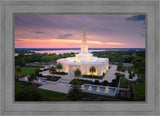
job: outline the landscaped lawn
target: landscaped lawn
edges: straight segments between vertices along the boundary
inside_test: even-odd
[[[127,88],[128,86],[128,80],[125,78],[121,78],[120,82],[120,86],[118,87],[123,88]]]
[[[136,97],[136,99],[134,100],[139,101],[145,101],[145,82],[137,82],[137,85],[134,85],[134,89]]]
[[[126,66],[124,67],[128,70],[129,69],[134,71],[135,73],[136,71],[136,69],[132,66]]]
[[[42,100],[44,101],[67,101],[66,96],[67,94],[57,92],[45,90],[44,89],[36,88],[38,92],[39,91],[45,99]]]
[[[21,74],[21,76],[23,76],[34,73],[36,69],[39,69],[39,67],[20,67],[22,71]],[[16,73],[17,68],[16,66],[15,71],[15,77],[19,76],[18,75],[17,71]]]
[[[32,88],[19,86],[18,82],[16,82],[15,85],[15,93],[16,101],[67,101],[66,96],[67,94],[57,92],[51,91],[46,90],[38,88]]]

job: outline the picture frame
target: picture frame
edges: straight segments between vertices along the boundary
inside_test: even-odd
[[[37,115],[41,116],[48,115],[85,115],[119,115],[117,116],[126,115],[147,115],[158,116],[160,108],[159,107],[159,72],[159,37],[159,32],[158,34],[159,26],[159,0],[153,0],[149,1],[145,0],[135,1],[134,0],[124,1],[120,0],[116,1],[102,0],[98,1],[88,0],[89,1],[79,0],[74,1],[72,0],[24,0],[0,0],[0,26],[1,24],[0,33],[1,54],[0,56],[1,68],[0,72],[1,76],[1,94],[0,92],[1,97],[0,101],[1,107],[0,111],[2,116],[13,115],[17,116],[21,115],[25,116],[32,115],[30,116]],[[14,99],[14,36],[14,13],[43,13],[66,14],[78,14],[112,14],[116,13],[117,14],[142,13],[146,14],[147,19],[147,23],[146,56],[146,101],[144,102],[133,101],[127,102],[108,101],[102,102],[61,102],[15,102]]]

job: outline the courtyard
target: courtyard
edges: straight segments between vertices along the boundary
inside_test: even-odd
[[[58,76],[62,77],[58,80],[54,82],[53,81],[45,80],[45,82],[43,82],[41,86],[38,87],[38,88],[46,90],[58,92],[67,94],[70,89],[72,84],[69,83],[75,78],[77,77],[66,75],[62,75],[54,74],[54,76]],[[106,72],[105,76],[101,79],[93,79],[89,78],[79,77],[80,80],[85,80],[95,82],[97,80],[101,83],[105,81],[108,81],[110,84],[112,81],[112,80],[116,79],[116,75],[115,74],[117,71],[117,65],[110,65],[110,69]],[[124,72],[120,72],[120,73],[125,75],[125,78],[129,80],[129,81],[133,81],[138,80],[136,79],[138,78],[136,73],[135,77],[132,78],[134,79],[129,79],[129,74],[127,70]],[[49,70],[45,70],[45,71],[40,72],[41,75],[45,77],[46,76],[51,76],[53,75],[49,73]],[[119,85],[117,88],[118,91],[119,87]],[[122,90],[121,88],[120,90]]]

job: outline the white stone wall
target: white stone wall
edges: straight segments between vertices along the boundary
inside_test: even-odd
[[[109,62],[108,58],[100,58],[96,60],[98,61],[96,62],[97,61],[93,62],[84,62],[78,63],[80,64],[73,62],[75,63],[69,62],[68,61],[64,59],[65,60],[57,60],[57,63],[61,63],[63,68],[61,71],[68,73],[70,76],[74,76],[74,73],[73,66],[77,67],[74,69],[76,70],[77,68],[81,70],[81,74],[84,75],[84,74],[87,75],[91,75],[90,70],[89,72],[90,68],[90,67],[94,66],[96,69],[96,73],[95,71],[94,75],[100,76],[104,75],[102,74],[107,72],[105,71],[107,71],[109,66]],[[100,61],[97,60],[102,60]]]

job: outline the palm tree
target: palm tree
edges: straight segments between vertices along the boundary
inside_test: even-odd
[[[118,70],[120,74],[121,69],[122,71],[123,65],[120,61],[117,67],[117,72]]]
[[[81,75],[81,71],[79,69],[76,69],[75,73],[74,71],[75,78],[76,76],[78,80],[80,75]]]
[[[37,79],[36,78],[35,74],[31,74],[30,78],[29,76],[29,81],[32,82],[32,86],[33,85],[33,81]]]
[[[54,76],[55,71],[56,73],[56,69],[53,65],[50,69],[49,67],[49,71],[52,75],[52,79]]]
[[[90,72],[92,73],[92,77],[93,77],[93,73],[96,72],[96,68],[93,66],[91,67],[90,68]]]
[[[144,75],[145,69],[142,67],[141,67],[137,69],[137,72],[139,75],[140,80],[142,76],[143,73]]]
[[[16,72],[18,73],[18,77],[20,77],[20,73],[22,72],[21,68],[17,68]]]
[[[79,101],[83,98],[83,94],[78,86],[73,86],[69,91],[67,97],[68,98],[73,101]]]
[[[138,70],[140,63],[139,62],[135,62],[134,65],[135,69],[136,67],[136,72],[138,72]]]
[[[59,68],[59,73],[62,68],[62,64],[60,63],[58,63],[56,67],[58,70]]]

